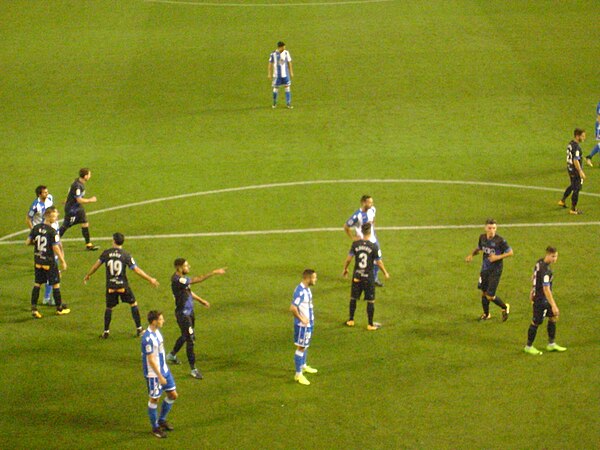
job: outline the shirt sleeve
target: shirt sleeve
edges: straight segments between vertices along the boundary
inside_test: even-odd
[[[27,214],[30,219],[33,219],[34,215],[35,217],[36,210],[34,204],[35,206],[35,202],[31,204]]]
[[[358,221],[358,214],[354,213],[346,222],[346,224],[348,227],[352,227],[356,225]]]
[[[57,232],[55,232],[52,244],[53,246],[60,245],[60,234]]]
[[[546,272],[543,277],[543,285],[546,286],[550,286],[551,284],[551,275]]]
[[[134,259],[131,255],[127,255],[127,259],[126,263],[128,267],[132,270],[136,268],[137,266],[137,265]]]
[[[142,346],[142,351],[145,356],[149,355],[153,353],[154,345],[151,338],[147,337],[144,342]]]
[[[511,248],[508,244],[506,240],[503,240],[501,246],[501,254],[504,254],[509,252],[510,250],[511,252]]]

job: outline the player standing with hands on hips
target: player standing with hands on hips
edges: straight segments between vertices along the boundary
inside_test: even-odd
[[[270,54],[268,66],[268,79],[272,81],[272,85],[273,99],[272,108],[275,109],[277,104],[279,89],[282,85],[285,89],[286,104],[288,109],[293,109],[291,102],[291,78],[295,75],[293,74],[292,59],[290,53],[286,50],[286,46],[284,42],[280,41],[277,44],[277,49]]]

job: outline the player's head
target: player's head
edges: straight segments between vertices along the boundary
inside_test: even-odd
[[[488,218],[485,223],[485,229],[488,240],[492,238],[496,235],[497,225],[496,221],[492,218]]]
[[[50,206],[45,210],[44,214],[44,218],[47,222],[52,223],[56,222],[58,220],[58,216],[59,214],[58,209],[54,206]]]
[[[38,185],[35,190],[36,196],[42,200],[42,201],[46,199],[48,196],[48,191],[47,186],[43,185]]]
[[[184,274],[185,274],[189,273],[190,269],[190,265],[189,264],[185,258],[176,258],[174,262],[174,266],[177,272]]]
[[[81,168],[79,171],[79,177],[86,180],[86,181],[90,179],[91,177],[91,170],[88,168]]]
[[[548,246],[546,249],[546,254],[544,259],[546,263],[550,264],[556,262],[558,257],[558,252],[556,248],[552,246]]]
[[[586,137],[586,133],[584,129],[576,128],[574,131],[574,137],[577,142],[584,142]]]
[[[117,232],[113,234],[113,242],[118,246],[122,246],[124,242],[125,238],[123,234],[118,232]]]
[[[163,326],[164,322],[164,317],[162,312],[157,310],[150,310],[147,315],[148,323],[151,325],[157,328],[161,328]]]
[[[373,200],[371,196],[366,194],[362,196],[360,201],[361,203],[361,208],[366,211],[367,210],[373,206]]]
[[[366,237],[371,235],[372,228],[372,224],[370,223],[363,223],[361,227],[361,231],[363,235],[364,236]]]
[[[306,285],[307,286],[312,286],[316,284],[317,279],[317,275],[315,270],[311,269],[305,269],[303,272],[302,277],[303,281]]]
[[[285,45],[286,45],[283,41],[279,41],[277,44],[277,49],[279,50],[283,50],[285,49]]]

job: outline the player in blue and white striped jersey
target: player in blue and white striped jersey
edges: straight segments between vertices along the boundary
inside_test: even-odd
[[[315,285],[317,280],[317,275],[315,271],[311,269],[306,269],[303,273],[301,282],[295,289],[290,307],[290,310],[294,317],[294,340],[296,347],[294,360],[296,370],[294,380],[303,385],[311,385],[302,372],[311,373],[318,373],[317,369],[311,367],[306,364],[307,350],[311,341],[314,323],[314,315],[312,295],[310,287]]]
[[[173,427],[167,422],[166,418],[178,396],[174,379],[167,364],[163,338],[159,329],[164,325],[164,317],[160,311],[153,310],[148,313],[148,327],[142,337],[141,344],[142,362],[144,377],[146,378],[149,397],[148,412],[152,428],[152,434],[160,439],[166,437],[165,431],[172,431]],[[159,400],[164,390],[167,394],[167,398],[163,402],[159,417],[157,413]]]
[[[35,188],[36,198],[32,203],[26,217],[26,222],[30,230],[36,225],[41,224],[44,220],[44,214],[47,208],[53,206],[53,196],[49,192],[47,186],[43,185],[40,185]],[[52,298],[52,285],[46,282],[43,303],[45,305],[56,306]],[[60,229],[59,228],[58,220],[51,225],[56,230]]]
[[[373,198],[369,195],[363,195],[361,198],[361,207],[351,215],[344,225],[344,229],[347,235],[353,240],[358,240],[363,239],[363,234],[361,230],[362,225],[366,223],[371,223],[371,236],[368,241],[379,245],[376,235],[374,225],[376,209],[373,205]],[[376,265],[374,269],[375,284],[381,288],[384,284],[378,279],[379,266]]]
[[[595,124],[595,136],[597,141],[596,145],[591,152],[585,159],[588,166],[593,167],[592,158],[595,154],[600,153],[600,101],[597,106],[596,114],[597,116]]]
[[[280,85],[285,87],[286,104],[288,109],[292,109],[291,100],[291,79],[294,75],[293,72],[292,59],[290,53],[286,50],[284,42],[280,41],[277,44],[277,49],[270,54],[268,66],[268,79],[272,81],[272,85],[273,99],[272,108],[276,108],[279,89]]]

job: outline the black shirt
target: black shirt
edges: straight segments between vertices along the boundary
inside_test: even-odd
[[[569,144],[567,148],[566,158],[567,164],[567,168],[570,174],[574,174],[578,175],[577,169],[575,168],[574,161],[578,160],[581,167],[581,160],[582,150],[578,142],[572,140]]]
[[[543,288],[545,286],[549,286],[552,291],[553,273],[550,268],[550,264],[546,263],[543,258],[538,260],[535,266],[534,271],[532,278],[534,293],[534,300],[542,300],[546,298]]]
[[[368,279],[374,278],[374,268],[375,262],[381,259],[381,253],[377,244],[369,241],[361,239],[353,242],[349,254],[355,257],[355,263],[353,275],[353,278]]]
[[[30,232],[29,239],[33,242],[34,250],[34,260],[36,264],[47,265],[51,265],[55,264],[55,260],[54,245],[59,245],[60,239],[58,232],[51,226],[45,223],[40,223],[42,224],[35,225]]]
[[[126,267],[129,267],[132,271],[137,266],[132,256],[126,251],[120,248],[111,248],[106,250],[100,255],[99,260],[102,263],[106,265],[106,286],[110,289],[118,289],[128,287],[128,281],[126,271]]]
[[[491,263],[488,258],[489,255],[500,255],[509,252],[511,249],[506,240],[500,236],[496,234],[492,239],[488,239],[486,233],[480,235],[477,248],[483,252],[483,255],[481,271],[491,270],[502,271],[503,267],[503,259]]]
[[[84,184],[80,182],[79,178],[75,179],[70,188],[68,193],[67,198],[65,205],[65,213],[71,215],[83,207],[75,199],[84,197],[85,193],[85,188]]]

